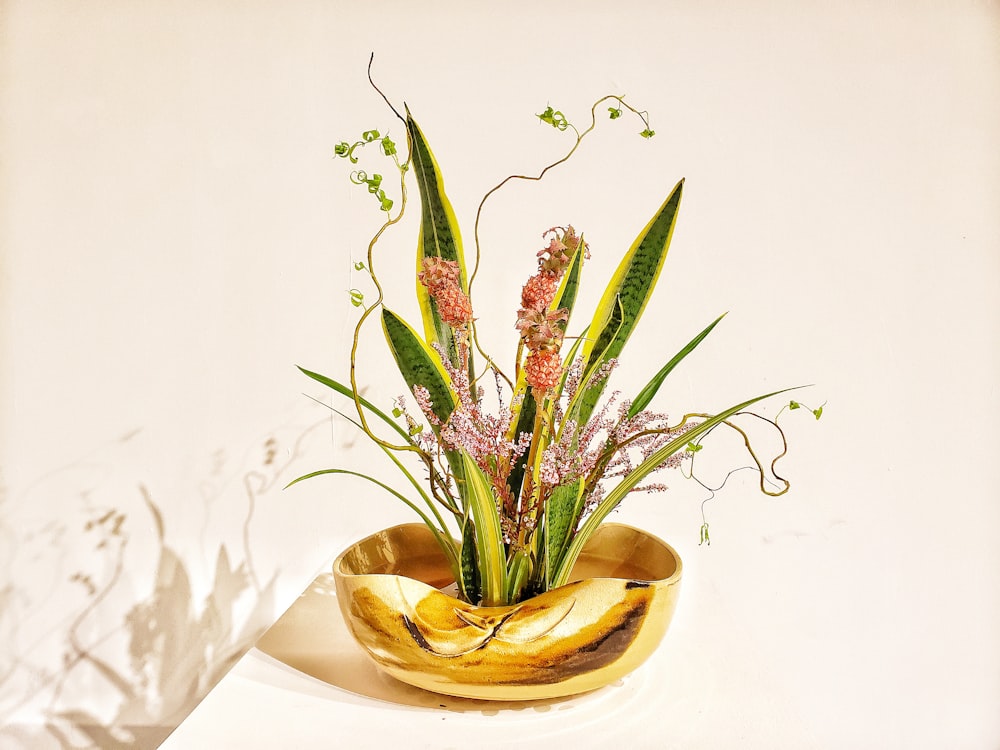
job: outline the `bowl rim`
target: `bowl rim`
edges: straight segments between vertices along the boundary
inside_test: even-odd
[[[638,527],[618,522],[605,522],[600,525],[591,538],[584,546],[580,556],[602,535],[610,532],[631,533],[641,536],[662,547],[674,560],[674,570],[670,575],[663,578],[639,578],[607,576],[591,576],[564,584],[568,586],[587,580],[631,580],[640,581],[665,587],[676,583],[682,578],[683,564],[681,557],[675,548],[658,536]],[[417,521],[394,525],[372,533],[344,548],[333,561],[332,567],[335,577],[352,578],[373,576],[382,577],[398,577],[419,580],[399,573],[358,573],[345,570],[344,559],[355,549],[377,537],[410,530],[417,530],[426,534],[434,550],[444,556],[426,525]],[[563,587],[556,587],[548,591],[555,591]]]

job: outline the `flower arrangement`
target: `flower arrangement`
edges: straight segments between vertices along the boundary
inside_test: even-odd
[[[765,485],[765,471],[746,431],[733,420],[755,403],[786,391],[757,396],[717,413],[688,413],[676,421],[648,408],[667,375],[720,323],[718,317],[669,360],[631,400],[604,392],[655,286],[670,244],[684,187],[680,180],[626,252],[588,324],[576,330],[574,308],[589,247],[582,233],[569,224],[545,230],[535,269],[523,287],[511,319],[519,338],[512,368],[505,370],[479,345],[472,285],[480,261],[479,220],[488,197],[511,180],[541,180],[547,171],[569,159],[596,125],[599,108],[614,121],[626,115],[641,120],[643,138],[654,136],[647,115],[616,95],[603,96],[591,108],[590,126],[580,131],[552,106],[537,116],[542,122],[576,136],[568,153],[534,175],[510,175],[484,195],[476,216],[474,267],[469,276],[459,228],[445,191],[441,170],[423,133],[408,108],[401,113],[382,95],[406,129],[407,157],[403,159],[391,137],[369,129],[357,141],[338,144],[334,153],[355,165],[369,146],[390,162],[398,180],[399,206],[385,193],[383,175],[355,169],[350,178],[374,196],[385,218],[355,269],[367,273],[376,295],[370,303],[360,289],[351,290],[352,303],[362,310],[354,331],[348,384],[301,368],[306,375],[354,401],[355,416],[342,414],[383,450],[411,487],[409,496],[367,474],[340,468],[312,472],[294,481],[326,474],[356,475],[388,491],[415,511],[430,530],[450,564],[460,599],[483,606],[512,604],[566,583],[587,539],[630,492],[666,490],[652,475],[691,463],[705,436],[722,425],[740,433],[767,495],[782,495],[790,484],[773,471],[788,446],[776,419],[761,418],[779,433],[784,448],[770,463],[770,473],[781,485]],[[385,306],[374,252],[383,233],[399,221],[407,207],[407,178],[414,176],[420,193],[421,222],[416,257],[417,296],[422,316],[422,333]],[[363,328],[374,315],[380,317],[385,339],[409,392],[386,410],[360,396],[356,358]],[[496,391],[496,407],[485,399],[487,385]],[[707,524],[702,526],[702,542],[708,541]],[[792,400],[784,408],[797,409],[802,405]],[[403,461],[416,458],[415,469]],[[414,473],[422,468],[424,483]]]

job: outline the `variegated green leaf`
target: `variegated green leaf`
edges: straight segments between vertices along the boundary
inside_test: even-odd
[[[432,402],[432,411],[440,422],[446,421],[454,409],[456,404],[447,375],[439,363],[438,356],[405,321],[387,308],[383,308],[382,319],[383,327],[390,350],[411,393],[414,385],[420,385],[427,389]]]
[[[522,591],[528,582],[532,567],[530,555],[523,548],[514,551],[508,564],[507,575],[506,601],[510,603],[518,601]]]
[[[440,364],[437,354],[429,348],[412,327],[387,308],[383,308],[382,323],[389,347],[410,392],[416,384],[425,387],[430,395],[433,415],[443,424],[455,409],[456,401],[446,373]],[[456,451],[446,451],[445,455],[456,481],[462,477],[463,465]],[[440,432],[440,425],[431,425],[436,434]]]
[[[605,320],[603,329],[598,333],[589,358],[589,363],[584,369],[583,379],[570,407],[570,412],[579,425],[584,425],[589,419],[606,384],[606,378],[592,384],[592,378],[599,370],[601,365],[613,357],[608,352],[611,345],[618,337],[624,325],[625,312],[620,299],[616,297],[611,315]]]
[[[476,541],[473,522],[466,520],[462,530],[461,565],[461,575],[457,580],[461,585],[465,600],[471,603],[475,603],[481,600],[481,579],[476,556]]]
[[[590,330],[600,333],[595,339],[587,342],[584,347],[584,355],[587,359],[587,370],[593,372],[604,362],[619,355],[643,312],[663,267],[675,226],[683,188],[683,179],[677,185],[636,239],[620,263],[597,307]],[[612,336],[606,337],[610,330],[608,324],[620,303],[622,313],[622,322]],[[581,414],[582,419],[589,418],[589,411],[584,404]]]
[[[581,236],[579,249],[575,254],[567,271],[562,280],[550,309],[565,309],[567,313],[567,325],[575,304],[580,285],[583,263],[585,254],[583,236]]]
[[[552,491],[546,506],[546,516],[545,521],[547,566],[550,576],[553,571],[557,570],[571,533],[574,529],[577,521],[576,513],[577,504],[582,492],[582,482],[578,480],[571,484],[559,486]]]
[[[461,270],[460,282],[463,291],[468,292],[465,266],[459,227],[453,210],[445,192],[441,171],[423,133],[407,109],[407,126],[411,141],[411,156],[421,201],[421,219],[417,252],[417,271],[422,270],[423,258],[428,257],[437,257],[458,263]],[[427,343],[441,343],[455,367],[459,364],[453,331],[440,317],[436,304],[421,283],[417,282],[417,292]]]
[[[600,504],[588,516],[571,542],[553,578],[551,585],[555,587],[566,583],[570,572],[585,544],[604,519],[612,512],[631,490],[635,488],[648,474],[672,455],[683,449],[689,442],[704,434],[738,412],[764,399],[790,391],[797,388],[787,388],[750,399],[727,409],[707,419],[688,430],[653,453],[631,472],[601,500]]]
[[[500,528],[499,517],[491,484],[473,459],[463,450],[460,455],[463,463],[465,489],[462,493],[470,509],[474,528],[476,557],[481,578],[482,606],[498,606],[505,603],[506,581],[505,549]]]

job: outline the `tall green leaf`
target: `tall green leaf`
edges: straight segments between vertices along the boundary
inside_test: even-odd
[[[576,510],[583,488],[583,483],[579,479],[568,485],[562,485],[553,489],[546,505],[545,533],[546,537],[545,553],[546,557],[546,566],[549,571],[549,578],[557,568],[576,523]]]
[[[455,579],[460,585],[466,601],[473,603],[479,602],[481,598],[481,579],[476,557],[476,541],[473,523],[466,518],[462,528],[461,565],[461,576]]]
[[[662,270],[676,223],[684,182],[681,180],[638,236],[620,263],[597,307],[590,330],[600,332],[596,339],[588,341],[584,347],[584,355],[587,359],[586,371],[593,372],[605,361],[619,356],[642,313]],[[588,395],[581,407],[580,422],[588,419],[602,387],[595,396]],[[622,314],[621,324],[612,335],[608,324],[620,303]]]
[[[639,483],[644,478],[672,455],[683,449],[689,442],[702,435],[738,412],[764,399],[796,389],[787,388],[750,399],[727,409],[694,426],[653,453],[631,472],[612,490],[606,495],[586,519],[572,540],[553,578],[551,585],[555,587],[566,583],[570,572],[585,544],[600,524]]]
[[[627,416],[631,418],[635,416],[649,404],[667,377],[677,365],[702,342],[727,313],[723,313],[697,335],[668,362],[651,380],[640,392],[633,401]]]
[[[446,421],[456,406],[455,398],[450,387],[448,377],[439,363],[437,355],[407,323],[387,308],[383,308],[382,317],[383,328],[389,348],[410,391],[417,385],[425,387],[429,393],[432,403],[432,411],[440,422]]]
[[[421,201],[421,218],[417,251],[417,272],[421,271],[424,257],[436,257],[458,263],[460,270],[460,284],[463,291],[468,293],[465,264],[459,227],[453,210],[445,192],[441,171],[424,135],[407,108],[407,127],[411,141],[411,155]],[[436,304],[422,284],[417,281],[417,296],[421,311],[427,343],[439,343],[447,353],[453,365],[459,367],[459,361],[453,331],[440,317]]]
[[[446,528],[440,528],[414,503],[405,496],[388,485],[368,475],[351,470],[333,468],[335,469],[318,470],[299,477],[287,484],[285,489],[299,482],[319,476],[331,474],[340,474],[358,477],[374,484],[387,491],[416,512],[435,538],[439,546],[448,559],[451,568],[457,579],[461,570],[461,564],[459,558],[459,552],[456,548],[456,543],[449,536]]]
[[[498,606],[504,603],[507,590],[505,551],[496,503],[490,481],[465,450],[459,452],[463,463],[465,487],[463,494],[469,506],[474,526],[476,559],[481,577],[480,583],[483,606]]]
[[[297,366],[299,370],[312,379],[352,399],[356,397],[352,388],[328,377],[301,367]],[[363,397],[358,396],[359,403],[366,409],[390,426],[406,441],[410,442],[410,436],[391,418]]]
[[[609,347],[617,338],[624,325],[625,312],[619,297],[615,297],[611,315],[604,322],[604,326],[598,334],[589,359],[590,364],[585,366],[582,381],[569,408],[569,412],[581,428],[589,419],[606,384],[606,378],[593,383],[593,376],[597,374],[601,365],[611,359],[611,355],[607,354]]]
[[[447,374],[440,365],[438,355],[430,349],[413,328],[387,308],[383,308],[382,324],[389,347],[410,392],[416,384],[427,388],[432,404],[432,412],[440,423],[444,423],[455,409],[456,401]],[[456,481],[463,476],[463,465],[456,451],[446,451],[445,455]],[[432,425],[435,434],[439,433],[441,425]]]

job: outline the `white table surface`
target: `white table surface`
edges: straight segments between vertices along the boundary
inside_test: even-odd
[[[726,711],[744,683],[726,680],[726,666],[713,648],[695,649],[691,638],[698,639],[681,607],[662,645],[644,665],[627,677],[603,689],[560,700],[525,702],[490,702],[440,696],[403,684],[380,672],[352,640],[339,613],[331,574],[321,574],[161,747],[169,750],[196,748],[297,748],[328,747],[347,742],[350,747],[464,748],[553,747],[563,744],[584,748],[613,746],[627,736],[630,747],[719,747],[719,742],[752,736],[777,738],[763,726],[775,720],[804,748],[814,745],[805,729],[766,688],[741,700],[741,709]],[[758,711],[762,696],[766,710]]]
[[[987,665],[966,672],[967,680],[947,684],[919,666],[919,652],[910,649],[908,639],[921,640],[921,631],[897,631],[898,656],[879,634],[879,618],[834,597],[824,606],[801,609],[790,600],[785,608],[761,586],[729,587],[725,580],[715,583],[693,566],[687,569],[677,612],[662,645],[639,670],[606,688],[561,700],[530,702],[486,702],[440,696],[405,685],[381,673],[353,641],[339,613],[331,574],[322,573],[162,745],[165,750],[311,748],[603,748],[607,747],[703,749],[748,748],[805,750],[809,748],[887,749],[992,748],[997,734],[995,677]],[[983,644],[954,642],[951,651],[955,665],[964,650],[978,651]],[[795,622],[806,610],[815,613],[814,621]]]
[[[161,746],[167,750],[194,748],[295,748],[328,747],[347,742],[350,747],[466,748],[547,747],[566,742],[578,747],[607,747],[627,736],[634,747],[662,747],[668,737],[686,747],[698,731],[697,708],[672,677],[683,660],[681,645],[668,637],[647,664],[623,680],[601,690],[561,700],[525,702],[489,702],[439,696],[398,682],[377,670],[351,638],[339,614],[331,575],[322,575]]]

